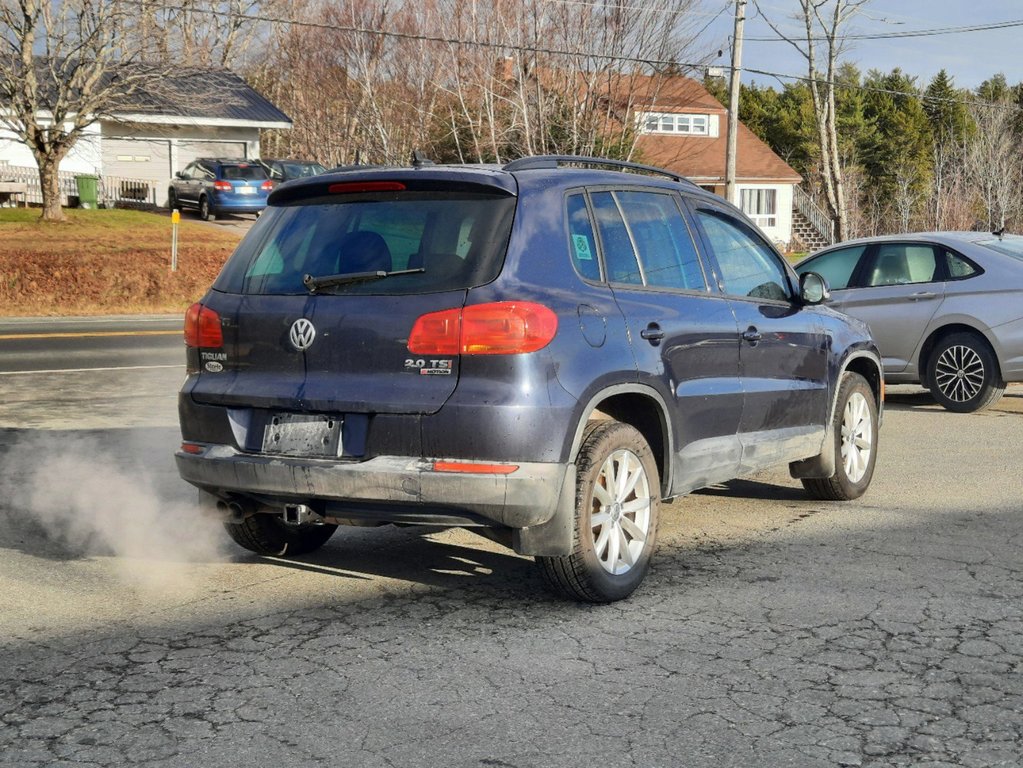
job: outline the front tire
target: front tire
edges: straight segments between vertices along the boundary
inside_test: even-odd
[[[331,537],[338,526],[329,524],[309,524],[294,525],[285,523],[279,516],[270,514],[253,514],[238,522],[224,522],[224,527],[228,534],[238,545],[257,554],[275,556],[289,556],[305,554],[320,549]]]
[[[616,421],[599,421],[587,426],[577,461],[576,507],[573,551],[570,555],[557,557],[537,557],[537,563],[546,581],[557,591],[573,599],[596,603],[606,603],[626,598],[640,585],[648,570],[655,544],[660,498],[660,488],[657,466],[650,448],[643,436],[633,427]]]
[[[878,436],[878,413],[874,394],[865,378],[858,374],[847,371],[843,376],[840,384],[832,426],[835,440],[835,473],[829,478],[804,478],[801,482],[809,494],[817,499],[842,501],[856,499],[863,495],[871,482],[876,460]]]
[[[931,393],[938,404],[953,412],[965,413],[978,411],[991,406],[1001,397],[1005,390],[1005,385],[1000,380],[996,361],[988,345],[974,333],[951,333],[935,347],[928,361],[928,382]]]

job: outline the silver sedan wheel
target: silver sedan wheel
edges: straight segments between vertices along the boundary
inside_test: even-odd
[[[980,392],[984,384],[986,375],[983,361],[975,349],[964,345],[955,345],[947,348],[938,359],[935,369],[935,383],[943,395],[951,401],[963,403],[974,399]]]
[[[874,440],[873,423],[869,406],[865,397],[859,392],[853,392],[846,403],[841,426],[842,434],[841,453],[846,475],[850,482],[857,483],[863,478],[868,469]]]
[[[610,574],[618,575],[628,572],[640,557],[650,531],[651,513],[650,484],[642,463],[635,453],[622,449],[614,452],[605,460],[595,481],[590,524],[593,538],[593,549],[602,568]]]

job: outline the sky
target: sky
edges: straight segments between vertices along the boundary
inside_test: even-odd
[[[863,73],[873,68],[887,73],[896,67],[917,78],[917,84],[923,88],[939,70],[944,69],[953,77],[955,86],[972,89],[995,74],[1002,72],[1011,86],[1023,80],[1023,28],[1022,24],[1007,29],[878,40],[855,40],[848,44],[841,60],[855,63]],[[872,0],[843,30],[851,34],[876,34],[991,24],[1010,21],[1023,22],[1023,0]],[[752,69],[806,77],[806,63],[788,43],[779,40],[763,41],[756,38],[777,38],[757,12],[752,0],[748,0],[742,60],[743,70]],[[719,11],[723,11],[700,36],[699,44],[723,50],[712,63],[727,67],[730,63],[731,40],[734,24],[735,0],[704,0],[703,13],[709,13],[708,20]],[[798,8],[797,0],[758,0],[761,11],[781,28],[798,34],[803,26],[791,17]],[[776,87],[790,81],[746,72],[742,82]]]

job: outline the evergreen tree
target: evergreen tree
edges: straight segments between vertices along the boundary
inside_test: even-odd
[[[972,122],[962,94],[954,85],[952,77],[943,68],[932,79],[925,91],[923,104],[935,141],[949,140],[961,144],[972,129]]]
[[[931,170],[930,157],[931,139],[930,124],[913,77],[896,68],[886,75],[875,70],[868,73],[865,84],[870,89],[865,96],[865,116],[873,121],[876,131],[870,138],[863,150],[864,165],[874,190],[881,198],[889,202],[894,220],[888,226],[903,230],[909,227],[925,198]]]

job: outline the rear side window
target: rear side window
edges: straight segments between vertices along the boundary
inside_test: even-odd
[[[302,294],[307,292],[302,280],[305,274],[318,277],[376,272],[414,272],[378,280],[354,282],[321,290],[326,293],[400,295],[468,288],[494,280],[503,264],[515,206],[513,197],[469,194],[410,193],[406,195],[361,196],[357,199],[324,199],[268,209],[225,266],[214,287],[224,292],[250,294]]]
[[[620,283],[686,290],[706,290],[706,283],[700,261],[684,218],[673,195],[631,190],[594,192],[592,198],[602,242],[609,281]]]
[[[950,279],[962,279],[970,277],[978,273],[978,269],[970,262],[960,255],[950,251],[945,251],[945,256],[948,273]]]
[[[585,197],[581,192],[569,196],[567,202],[567,209],[569,224],[570,250],[573,263],[579,274],[585,278],[596,281],[601,279],[600,265],[597,256],[596,242],[592,225],[586,205]]]
[[[934,249],[928,245],[888,243],[878,246],[873,263],[867,273],[866,285],[871,287],[931,282],[940,277]]]

